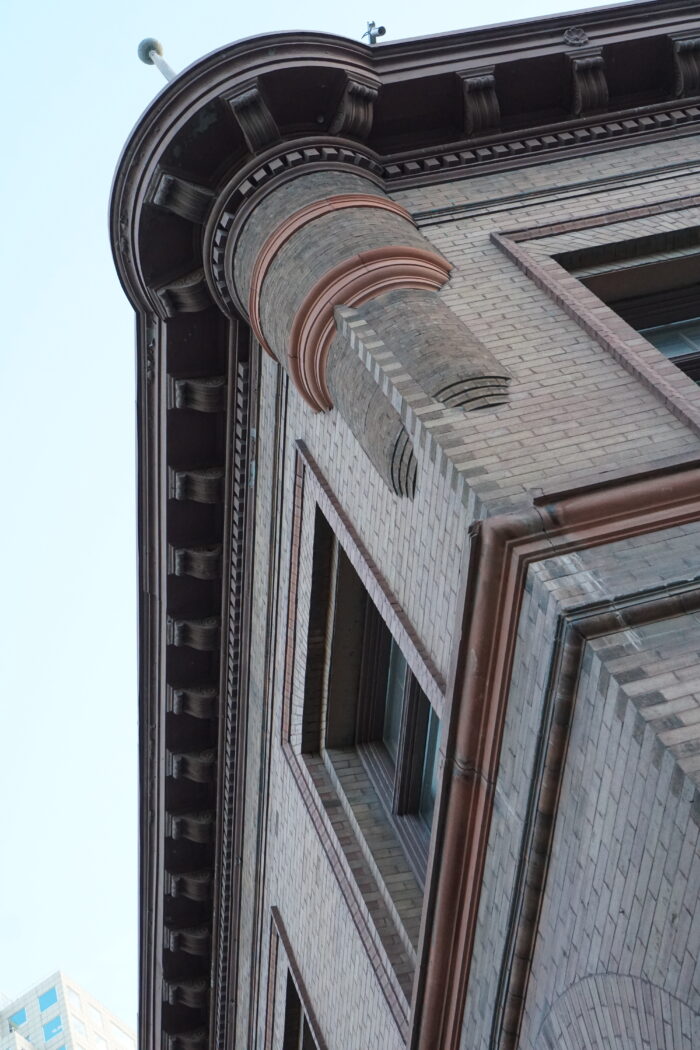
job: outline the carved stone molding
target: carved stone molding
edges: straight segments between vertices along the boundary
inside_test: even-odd
[[[216,769],[216,752],[212,749],[197,752],[179,753],[168,752],[166,756],[166,775],[170,775],[175,779],[185,779],[200,783],[210,783],[215,779]]]
[[[240,126],[249,149],[253,154],[281,140],[279,129],[261,92],[258,78],[254,77],[238,86],[233,92],[223,96],[230,105]]]
[[[183,619],[168,617],[167,624],[167,644],[178,647],[185,646],[201,651],[215,651],[219,649],[220,635],[220,617],[209,617],[201,619]]]
[[[211,811],[193,813],[177,814],[166,813],[166,836],[175,840],[187,840],[200,844],[208,844],[213,843],[215,836],[215,818]]]
[[[260,316],[260,298],[263,284],[268,271],[275,257],[290,238],[306,225],[332,212],[349,208],[369,208],[388,211],[401,217],[413,225],[411,216],[406,209],[389,198],[358,193],[338,195],[310,203],[286,218],[268,238],[263,245],[256,259],[251,279],[248,307],[248,314],[251,326],[262,347],[272,354],[262,330]]]
[[[166,928],[164,938],[164,947],[171,952],[184,952],[189,955],[202,956],[208,955],[211,943],[211,934],[209,928],[204,926],[181,929],[170,929]]]
[[[202,412],[213,413],[223,412],[226,407],[226,378],[222,376],[187,378],[177,378],[168,376],[168,409],[189,409]]]
[[[224,492],[224,478],[223,471],[219,468],[212,468],[181,470],[171,468],[169,472],[169,498],[179,500],[189,500],[202,503],[218,503],[223,500]]]
[[[208,1044],[208,1031],[204,1028],[177,1034],[168,1034],[164,1036],[164,1050],[207,1050]]]
[[[207,1004],[209,986],[205,979],[192,980],[164,981],[163,986],[163,1001],[173,1006],[180,1005],[195,1009],[205,1009]]]
[[[176,715],[187,715],[200,719],[210,719],[216,715],[218,703],[218,688],[213,686],[205,686],[180,689],[168,687],[166,694],[166,703],[168,711]]]
[[[462,82],[464,105],[464,127],[466,135],[470,137],[486,131],[497,129],[500,125],[500,108],[496,92],[495,67],[491,65],[462,71],[457,74]]]
[[[221,544],[194,548],[177,548],[170,546],[168,550],[168,572],[173,575],[180,576],[189,576],[200,579],[217,579],[221,576],[222,558]]]
[[[197,224],[203,223],[214,198],[214,193],[204,187],[167,172],[159,172],[151,198],[152,203]]]
[[[379,92],[379,81],[375,78],[356,73],[348,74],[344,92],[329,129],[330,133],[361,139],[365,139],[370,134],[373,118],[373,106]]]
[[[610,148],[610,142],[650,135],[654,137],[670,134],[680,125],[694,126],[700,123],[700,107],[695,105],[682,107],[675,103],[635,110],[632,114],[618,112],[590,118],[588,124],[569,127],[563,122],[548,131],[533,134],[513,133],[494,142],[481,143],[478,147],[437,151],[431,155],[416,155],[409,158],[389,159],[384,168],[384,176],[391,189],[425,184],[426,178],[431,181],[460,177],[459,172],[472,173],[476,167],[495,172],[534,161],[538,153],[554,152],[562,155],[571,150],[578,153],[600,148]]]
[[[330,139],[311,145],[302,140],[271,150],[267,156],[251,162],[221,195],[219,202],[211,215],[205,232],[204,261],[213,293],[225,311],[231,313],[237,310],[245,314],[245,304],[238,301],[228,286],[226,260],[227,246],[238,225],[247,219],[246,209],[253,206],[254,195],[273,179],[278,180],[294,176],[298,167],[305,166],[312,170],[324,170],[329,167],[360,169],[365,176],[380,184],[382,167],[372,152],[365,147]]]
[[[199,312],[209,307],[212,303],[203,269],[199,269],[174,281],[167,285],[156,290],[156,294],[163,306],[166,316],[171,317],[179,313]]]
[[[690,34],[672,36],[675,78],[674,91],[675,97],[686,97],[700,94],[700,34],[696,31]]]
[[[290,375],[302,396],[317,411],[330,410],[332,404],[325,377],[328,348],[335,333],[334,309],[339,303],[352,308],[395,288],[420,288],[435,291],[447,282],[452,267],[444,258],[429,250],[406,246],[393,246],[360,253],[334,267],[317,282],[302,302],[292,325],[289,341],[288,364]]]
[[[572,112],[577,116],[584,115],[592,111],[604,109],[607,105],[609,96],[602,51],[602,47],[591,47],[568,54],[572,72],[573,99],[572,106]]]
[[[175,898],[184,898],[198,902],[205,902],[210,900],[212,896],[212,875],[211,870],[206,871],[171,874],[166,874],[166,893]]]

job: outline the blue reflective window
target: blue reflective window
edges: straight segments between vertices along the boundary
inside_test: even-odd
[[[43,1012],[57,1002],[57,995],[56,988],[52,987],[38,997],[40,1011]]]
[[[58,1015],[43,1025],[44,1039],[46,1043],[63,1031],[62,1020],[60,1015]]]
[[[26,1009],[22,1008],[15,1013],[9,1017],[9,1024],[12,1025],[19,1026],[27,1022],[27,1018]]]

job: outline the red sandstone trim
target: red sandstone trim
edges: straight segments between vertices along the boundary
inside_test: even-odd
[[[287,217],[267,239],[261,249],[254,264],[249,295],[248,310],[250,323],[261,345],[267,352],[271,353],[262,331],[260,315],[260,298],[262,287],[269,268],[279,251],[296,232],[309,223],[329,213],[350,208],[370,208],[388,211],[398,215],[414,225],[410,213],[399,204],[389,198],[365,194],[343,194],[310,203]]]
[[[696,434],[700,434],[700,400],[692,382],[674,366],[668,367],[668,362],[637,332],[574,276],[570,274],[552,257],[536,258],[519,242],[525,239],[525,234],[514,236],[492,233],[491,240],[524,273],[630,373],[635,376],[682,422]],[[560,233],[606,223],[585,221],[562,224],[550,233]],[[538,237],[545,235],[544,228],[540,232],[524,231]],[[648,215],[652,208],[634,210]],[[624,217],[640,217],[630,211]],[[657,211],[680,210],[666,207]]]
[[[333,408],[325,377],[328,350],[335,332],[334,307],[341,304],[354,307],[396,288],[413,288],[437,291],[448,279],[452,266],[435,252],[410,246],[389,246],[357,254],[328,271],[309,292],[299,308],[291,329],[288,356],[289,373],[303,397],[315,409],[321,411]]]
[[[547,496],[538,499],[531,513],[486,519],[473,528],[461,633],[462,641],[453,674],[451,698],[453,725],[445,757],[441,830],[442,851],[431,900],[432,926],[410,1044],[412,1050],[458,1050],[479,906],[517,629],[526,575],[530,564],[578,550],[700,520],[700,468],[694,466],[651,478],[633,479],[593,491],[565,493],[549,504]],[[436,843],[435,856],[440,857],[440,842]]]

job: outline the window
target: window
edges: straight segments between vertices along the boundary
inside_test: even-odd
[[[640,329],[640,333],[689,377],[700,384],[700,316],[686,321],[680,321],[670,324]]]
[[[80,1012],[82,1008],[80,995],[71,987],[66,987],[66,993],[70,1006]]]
[[[93,1034],[93,1041],[98,1050],[108,1050],[108,1044],[106,1040],[102,1036],[97,1034]]]
[[[355,735],[355,744],[376,790],[392,819],[395,829],[420,880],[424,881],[434,804],[439,722],[427,698],[420,688],[404,657],[372,603],[365,599],[362,655]],[[347,573],[349,564],[340,568],[341,577]],[[334,714],[329,706],[329,725]]]
[[[122,1047],[129,1048],[133,1048],[133,1041],[129,1035],[122,1030],[119,1026],[112,1022],[110,1022],[110,1031],[112,1036],[117,1044]]]
[[[79,1036],[87,1037],[87,1030],[85,1025],[81,1019],[74,1014],[71,1014],[71,1024]]]
[[[287,976],[282,1050],[317,1050],[317,1044],[313,1037],[309,1022],[303,1010],[300,998],[292,977],[288,971]]]
[[[59,1014],[43,1025],[43,1030],[45,1043],[49,1041],[62,1032],[63,1028],[61,1016]]]
[[[27,1019],[26,1008],[22,1008],[11,1015],[8,1020],[11,1031],[13,1027],[21,1026],[26,1023]]]
[[[89,1021],[93,1028],[98,1029],[103,1029],[103,1017],[99,1010],[95,1008],[92,1004],[88,1004],[87,1008]]]
[[[57,1003],[57,995],[56,988],[52,987],[38,997],[39,1007],[40,1011],[43,1012],[53,1005]]]
[[[315,552],[312,582],[312,604],[307,661],[307,698],[303,750],[325,752],[340,782],[357,756],[420,885],[425,879],[436,786],[440,721],[410,669],[405,658],[320,511],[316,516]],[[323,681],[315,684],[321,661]],[[320,695],[320,710],[312,710]]]
[[[689,230],[670,231],[615,244],[601,245],[565,253],[554,257],[562,265],[695,382],[700,384],[700,244],[697,227]]]

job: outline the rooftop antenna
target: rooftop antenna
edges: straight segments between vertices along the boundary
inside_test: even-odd
[[[385,35],[387,29],[383,26],[377,26],[374,21],[367,22],[367,30],[363,35],[361,39],[368,37],[368,41],[370,45],[375,45],[377,42],[377,38]]]
[[[163,48],[161,43],[157,40],[153,38],[146,38],[140,42],[138,49],[138,55],[142,62],[156,66],[167,81],[173,80],[176,75],[174,71],[163,58]]]

